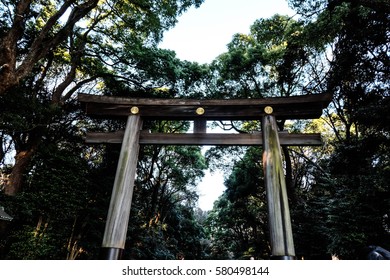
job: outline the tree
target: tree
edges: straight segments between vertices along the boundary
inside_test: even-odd
[[[70,250],[81,253],[85,250],[83,244],[74,243],[75,239],[72,235],[75,223],[87,225],[88,221],[83,217],[83,213],[88,213],[88,208],[92,206],[88,178],[89,169],[86,161],[81,157],[76,155],[75,151],[66,146],[61,148],[48,144],[48,148],[35,154],[32,167],[28,179],[28,184],[22,195],[4,200],[14,217],[12,230],[7,238],[9,250],[6,258],[13,259],[64,259],[71,254]]]
[[[311,1],[309,6],[299,10],[310,25],[324,30],[323,34],[331,39],[332,59],[326,81],[326,90],[334,93],[333,107],[327,113],[327,121],[335,134],[335,140],[331,142],[334,148],[332,153],[319,162],[327,174],[319,174],[315,189],[323,191],[312,191],[310,200],[318,203],[316,207],[320,207],[324,222],[318,225],[326,236],[327,241],[325,253],[337,255],[342,258],[353,259],[357,258],[362,247],[375,243],[387,247],[382,241],[388,237],[387,222],[389,186],[385,173],[388,155],[388,125],[384,124],[387,114],[382,113],[388,111],[388,86],[385,76],[389,74],[388,63],[389,59],[387,51],[389,44],[389,6],[387,1],[328,1]],[[295,4],[302,1],[289,1]]]
[[[261,160],[261,149],[255,148],[250,148],[245,154],[243,158],[234,165],[232,172],[225,182],[226,189],[222,196],[215,202],[213,210],[209,214],[207,219],[208,231],[209,237],[211,241],[211,257],[217,259],[249,259],[252,257],[259,259],[268,258],[270,253],[267,240],[268,230],[267,214]]]
[[[221,96],[228,92],[230,98],[286,96],[317,93],[322,92],[321,83],[324,79],[324,71],[320,72],[319,68],[326,63],[320,53],[325,49],[323,45],[315,45],[309,40],[306,29],[303,23],[286,16],[276,15],[268,19],[257,19],[250,28],[250,34],[235,34],[232,41],[228,45],[228,52],[220,55],[212,64],[214,70],[218,76],[219,91]]]
[[[386,246],[382,241],[388,234],[383,226],[383,217],[389,212],[388,201],[389,184],[387,178],[383,176],[382,169],[388,157],[388,125],[383,124],[382,120],[386,121],[381,113],[388,110],[388,86],[385,77],[390,74],[388,67],[389,57],[385,50],[390,46],[389,33],[389,19],[390,6],[382,1],[378,1],[374,4],[366,1],[351,2],[347,1],[334,4],[334,9],[342,8],[346,10],[343,20],[345,25],[338,35],[338,39],[335,46],[335,60],[331,69],[328,87],[335,92],[338,116],[344,125],[345,137],[339,137],[340,142],[330,164],[336,166],[341,164],[346,167],[342,173],[333,169],[332,173],[338,180],[339,187],[336,193],[341,196],[340,201],[333,211],[338,211],[334,217],[339,216],[340,211],[345,205],[350,209],[355,209],[355,215],[351,220],[352,226],[346,229],[336,222],[334,227],[335,231],[331,246],[334,251],[347,258],[354,258],[359,247],[375,243]],[[353,31],[350,26],[354,25]]]
[[[291,20],[292,25],[284,24],[275,17],[271,20],[260,20],[252,27],[250,35],[236,35],[229,47],[229,52],[220,56],[213,66],[223,78],[218,80],[220,92],[232,91],[234,97],[260,96],[264,89],[289,95],[304,93],[313,94],[325,92],[334,92],[334,100],[322,120],[308,122],[280,123],[280,127],[300,131],[326,131],[326,149],[307,149],[289,148],[289,153],[284,152],[286,163],[286,174],[292,206],[293,227],[298,255],[308,259],[327,258],[333,255],[348,259],[357,259],[362,247],[373,243],[386,247],[384,241],[388,236],[388,205],[389,187],[387,173],[388,157],[388,84],[385,77],[389,76],[388,62],[389,35],[389,1],[289,1],[302,16],[296,24]],[[236,128],[239,132],[258,130],[258,124],[234,123],[223,126]],[[229,209],[233,209],[224,196],[221,201]],[[227,226],[217,231],[227,237]],[[291,34],[284,30],[295,30]],[[213,155],[221,155],[216,150]],[[263,41],[256,38],[268,38]]]
[[[24,92],[24,100],[35,100],[34,104],[41,102],[43,107],[48,107],[60,115],[61,108],[73,99],[76,91],[103,92],[106,82],[114,80],[129,84],[133,90],[142,90],[146,92],[167,85],[167,79],[171,81],[177,77],[172,77],[173,72],[163,72],[173,65],[164,64],[168,52],[157,50],[156,45],[161,38],[163,32],[175,24],[177,16],[193,5],[198,7],[203,0],[161,1],[103,1],[91,0],[78,3],[71,1],[39,1],[22,0],[18,1],[1,1],[0,8],[2,15],[0,21],[0,96],[4,103],[16,103],[21,96],[16,93]],[[39,124],[33,124],[24,130],[16,132],[2,127],[2,143],[6,147],[14,147],[16,151],[15,162],[5,186],[5,192],[10,195],[14,195],[22,190],[22,177],[43,136],[41,128],[52,125],[56,118],[49,114],[46,118],[41,119]],[[158,73],[161,77],[155,80],[150,78]]]
[[[97,44],[96,39],[103,35],[108,36],[113,30],[117,40],[122,35],[122,40],[113,41],[119,46],[125,39],[133,38],[159,40],[163,31],[175,24],[176,17],[192,5],[199,6],[202,2],[201,0],[193,1],[189,0],[177,1],[148,1],[114,2],[110,1],[102,3],[96,0],[89,0],[79,3],[71,1],[58,1],[48,3],[44,1],[34,2],[26,0],[2,2],[1,9],[4,13],[2,19],[0,56],[1,74],[0,94],[2,95],[30,74],[35,66],[44,58],[51,55],[65,47],[69,49],[69,53],[71,57],[71,68],[61,86],[62,92],[57,86],[57,91],[53,97],[53,102],[59,102],[64,89],[71,84],[76,75],[75,71],[78,63],[84,53],[87,42]],[[51,62],[49,58],[48,64],[41,62],[47,72]],[[122,31],[126,28],[132,31],[126,34]]]

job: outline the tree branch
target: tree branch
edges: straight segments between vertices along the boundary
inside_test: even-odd
[[[18,80],[15,74],[16,65],[17,57],[17,43],[20,38],[24,32],[27,15],[29,11],[32,0],[22,0],[18,2],[16,7],[12,27],[6,34],[3,38],[0,38],[0,95],[4,94],[9,88],[17,84]]]
[[[88,1],[78,6],[74,7],[69,16],[68,20],[61,30],[56,33],[54,37],[50,38],[49,34],[55,24],[71,5],[73,1],[68,1],[64,3],[58,11],[51,17],[43,28],[38,36],[34,41],[31,47],[31,50],[24,61],[18,68],[16,72],[17,74],[17,79],[19,80],[25,77],[32,69],[36,62],[37,62],[42,58],[46,56],[48,52],[56,47],[66,39],[72,31],[76,23],[82,18],[88,14],[91,10],[97,6],[99,0],[88,0]]]
[[[298,152],[297,151],[293,149],[289,149],[289,151],[293,152],[299,156],[300,156],[306,160],[307,161],[314,166],[323,173],[326,177],[330,177],[330,175],[320,166],[312,160],[302,153]]]

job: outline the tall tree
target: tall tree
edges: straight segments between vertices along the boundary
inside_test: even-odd
[[[388,163],[388,148],[389,144],[387,118],[389,107],[388,84],[386,76],[389,76],[389,62],[388,49],[390,45],[389,36],[389,1],[309,1],[308,5],[300,6],[301,1],[291,1],[311,27],[324,30],[323,35],[331,39],[332,58],[326,80],[326,90],[335,94],[333,106],[327,115],[327,120],[333,130],[335,137],[333,155],[323,159],[324,168],[328,173],[326,177],[318,176],[321,197],[312,198],[323,210],[321,214],[325,221],[323,228],[328,240],[326,248],[328,254],[335,254],[342,258],[357,258],[360,247],[375,243],[387,247],[384,241],[389,233],[387,228],[389,185],[385,170]]]
[[[35,100],[33,104],[41,102],[43,107],[51,107],[57,114],[61,114],[61,107],[72,99],[77,91],[102,92],[108,82],[114,80],[129,84],[132,89],[143,90],[154,89],[169,85],[166,79],[175,79],[174,72],[166,70],[174,65],[163,64],[168,55],[172,56],[172,53],[157,50],[156,44],[161,38],[163,32],[175,24],[177,16],[193,5],[198,7],[203,0],[139,1],[102,1],[92,0],[79,2],[69,1],[39,1],[21,0],[19,1],[1,1],[0,6],[1,15],[0,22],[0,96],[3,104],[15,104],[23,91],[23,100]],[[43,137],[42,128],[50,126],[55,119],[49,115],[23,130],[16,131],[2,126],[2,146],[8,147],[11,140],[16,151],[15,162],[5,186],[5,192],[12,196],[22,189],[22,177],[29,162]],[[161,77],[155,80],[149,78],[157,73]],[[7,110],[14,110],[10,106]]]

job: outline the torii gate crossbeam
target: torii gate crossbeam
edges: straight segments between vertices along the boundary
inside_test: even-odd
[[[287,194],[285,183],[280,146],[285,145],[321,145],[320,134],[289,134],[278,132],[276,119],[308,119],[320,117],[323,109],[327,107],[333,96],[329,94],[312,95],[278,98],[223,100],[154,99],[138,99],[80,94],[78,99],[85,104],[87,114],[103,117],[128,117],[125,132],[105,134],[99,133],[88,133],[86,141],[90,143],[122,143],[121,151],[111,198],[102,245],[101,259],[120,259],[124,249],[131,205],[138,155],[139,144],[177,145],[263,145],[263,164],[267,196],[271,251],[272,257],[278,259],[294,259],[295,255]],[[215,135],[205,133],[183,134],[154,134],[141,131],[143,119],[178,120],[193,120],[204,123],[208,120],[262,120],[262,133],[251,134]]]

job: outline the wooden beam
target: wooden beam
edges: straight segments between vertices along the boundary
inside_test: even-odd
[[[267,198],[270,235],[271,254],[273,258],[282,259],[294,259],[295,255],[291,223],[286,186],[279,140],[279,135],[275,117],[270,115],[264,117],[262,122],[263,140],[263,160],[264,178]]]
[[[91,95],[87,94],[78,94],[79,101],[85,104],[86,113],[91,115],[103,117],[119,117],[127,116],[131,114],[138,114],[147,119],[186,120],[200,119],[213,120],[261,120],[264,115],[264,108],[268,106],[272,107],[274,116],[279,119],[312,119],[320,117],[324,108],[326,108],[332,99],[332,94],[327,94],[307,95],[299,96],[256,99],[222,99],[214,100],[172,99],[146,99]]]
[[[198,119],[193,122],[193,129],[194,133],[206,133],[207,129],[207,121],[203,119]]]
[[[249,146],[259,146],[263,144],[262,133],[244,134],[211,133],[195,133],[181,134],[177,133],[173,134],[157,133],[150,133],[146,131],[141,131],[140,136],[139,143],[146,145],[213,145],[222,146],[226,145]],[[279,137],[281,145],[290,146],[322,146],[321,135],[317,133],[309,134],[292,134],[284,132],[280,132]],[[124,131],[111,133],[97,132],[91,132],[86,134],[86,143],[94,144],[103,143],[120,143],[122,142]]]
[[[101,256],[102,259],[119,259],[125,246],[126,237],[133,193],[136,170],[138,160],[139,142],[139,134],[142,124],[142,119],[138,116],[133,115],[128,117],[120,154],[110,203],[102,245]]]

